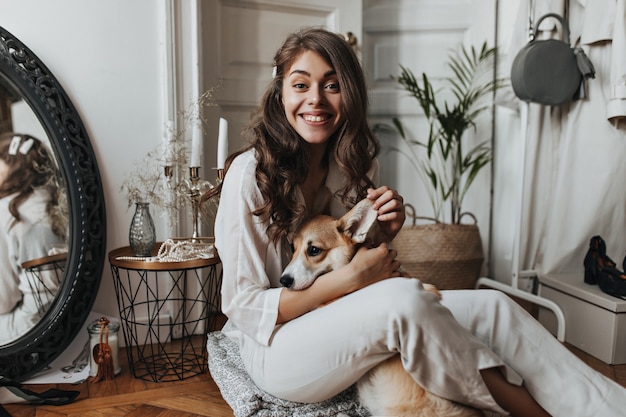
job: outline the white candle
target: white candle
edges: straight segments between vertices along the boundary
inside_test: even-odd
[[[228,123],[226,119],[220,117],[219,126],[218,142],[217,155],[217,169],[223,169],[225,165],[225,162],[228,156]]]
[[[164,144],[163,150],[164,164],[167,166],[171,166],[173,162],[174,156],[174,148],[173,150],[174,142],[173,123],[171,120],[167,122],[165,127],[166,131],[164,137],[163,146]]]
[[[202,128],[201,124],[198,119],[192,126],[192,137],[191,148],[190,167],[201,167],[202,145]]]
[[[198,12],[199,8],[198,0],[192,1],[192,12],[190,29],[191,33],[191,60],[192,94],[196,101],[197,108],[197,116],[192,125],[192,139],[191,146],[190,167],[200,167],[202,156],[202,139],[203,135],[201,121],[201,109],[198,102],[200,94],[200,78],[201,70],[200,66],[201,58],[200,44],[201,32]]]

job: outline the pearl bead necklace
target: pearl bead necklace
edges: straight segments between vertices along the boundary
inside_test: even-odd
[[[173,239],[168,239],[162,243],[156,256],[148,257],[123,256],[117,257],[118,260],[152,262],[181,262],[199,259],[209,259],[214,257],[214,249],[212,244],[200,244],[191,240],[174,241]]]

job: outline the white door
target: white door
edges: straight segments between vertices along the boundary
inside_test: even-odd
[[[240,132],[250,119],[251,112],[257,107],[264,92],[271,79],[273,56],[287,35],[297,29],[306,26],[322,26],[342,34],[352,32],[360,42],[362,22],[362,0],[318,0],[314,1],[296,0],[246,0],[240,1],[210,0],[201,2],[203,33],[203,81],[204,89],[221,83],[216,99],[218,106],[209,110],[209,120],[215,120],[219,117],[225,117],[229,123],[229,151],[233,152],[243,146]],[[216,123],[209,123],[205,140],[205,157],[209,159],[206,166],[213,167],[217,136]]]

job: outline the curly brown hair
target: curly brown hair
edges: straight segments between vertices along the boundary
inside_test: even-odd
[[[244,133],[251,144],[246,148],[230,156],[227,165],[239,154],[250,149],[255,149],[257,159],[256,178],[264,202],[253,214],[270,221],[268,235],[276,242],[298,227],[306,218],[306,207],[297,201],[297,187],[306,180],[310,167],[310,155],[306,143],[288,122],[282,100],[283,81],[285,73],[303,52],[310,51],[320,55],[336,72],[341,90],[341,105],[345,120],[329,140],[327,152],[329,158],[334,158],[345,179],[345,183],[338,196],[347,208],[366,195],[367,189],[374,186],[367,174],[371,170],[374,159],[380,150],[380,145],[368,123],[368,98],[365,77],[358,58],[352,48],[342,36],[321,28],[306,28],[289,35],[274,56],[275,74],[262,99],[260,106]],[[355,194],[353,199],[348,198],[348,194]]]
[[[10,171],[7,177],[0,185],[0,199],[15,194],[9,204],[9,210],[16,222],[22,221],[19,208],[30,196],[36,188],[46,188],[51,196],[47,204],[46,211],[50,216],[54,232],[61,237],[65,236],[66,221],[57,219],[53,213],[59,204],[59,190],[56,182],[57,176],[57,170],[51,152],[42,142],[30,135],[8,132],[0,135],[0,157],[7,165]],[[19,147],[29,141],[31,145],[24,151],[16,150],[10,151],[11,143],[14,138],[19,138]]]

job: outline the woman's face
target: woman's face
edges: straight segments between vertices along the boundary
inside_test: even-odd
[[[336,72],[320,55],[311,51],[304,51],[293,63],[286,73],[283,84],[283,103],[288,121],[300,136],[308,143],[315,145],[325,145],[330,137],[336,131],[343,121],[343,116],[341,112],[341,93]]]
[[[8,178],[10,171],[9,165],[2,159],[0,159],[0,184],[1,184]]]

